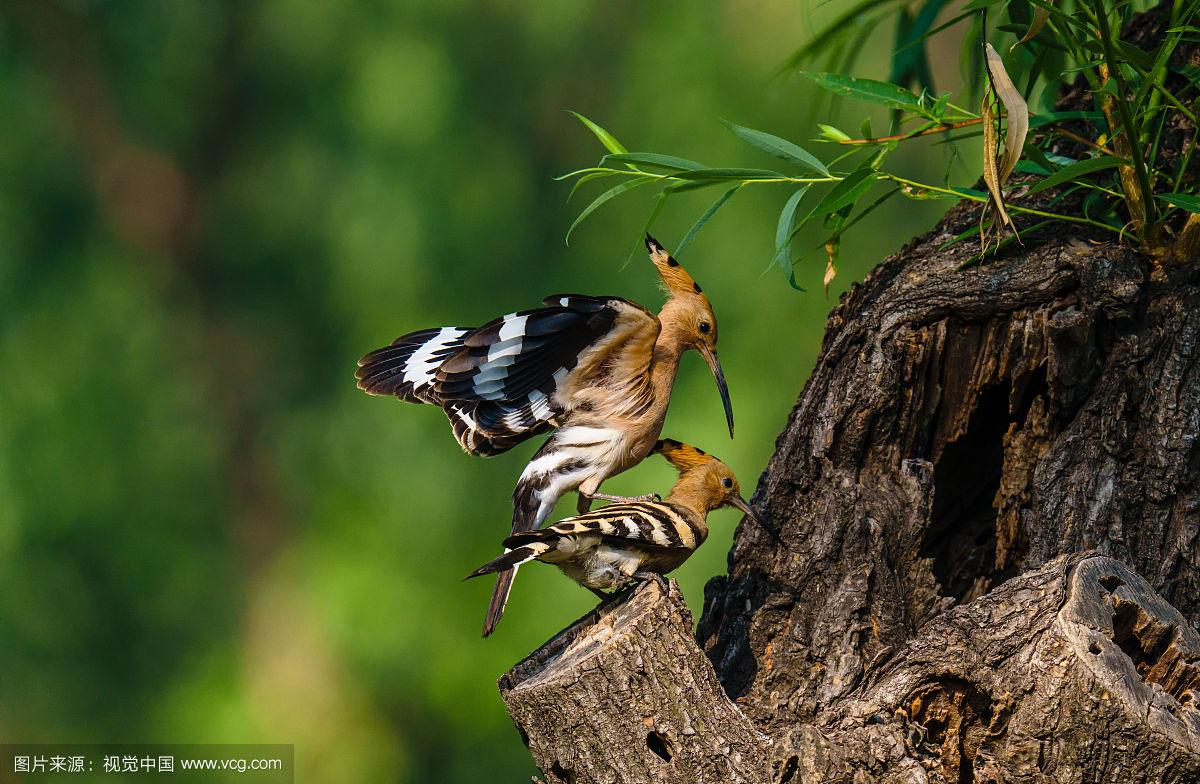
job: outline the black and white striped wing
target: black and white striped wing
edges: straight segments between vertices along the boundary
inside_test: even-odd
[[[657,318],[639,305],[617,297],[560,295],[544,300],[548,307],[509,314],[477,328],[443,327],[410,333],[360,359],[356,374],[359,387],[370,394],[393,395],[409,402],[436,404],[443,408],[461,445],[468,452],[481,455],[496,455],[535,435],[556,426],[573,407],[573,392],[592,383],[615,352],[633,356],[635,365],[647,366],[660,327]]]
[[[433,391],[467,427],[475,427],[496,438],[528,437],[551,426],[573,406],[570,392],[586,381],[607,348],[625,344],[632,334],[642,336],[651,347],[660,327],[656,318],[642,307],[621,298],[562,295],[546,299],[548,307],[509,314],[476,329],[463,340],[463,347],[440,365]]]
[[[515,534],[504,542],[505,546],[511,548],[550,536],[575,535],[596,535],[616,546],[633,546],[648,550],[693,551],[704,541],[698,528],[684,510],[664,502],[636,502],[610,505],[591,513],[568,518],[543,529]]]
[[[556,426],[556,412],[545,399],[534,403],[512,404],[503,402],[483,401],[447,401],[442,406],[451,424],[456,438],[466,452],[483,456],[493,456],[504,452],[525,440]]]
[[[360,389],[374,395],[393,395],[409,402],[441,404],[441,400],[434,391],[437,370],[445,361],[463,348],[464,338],[474,330],[458,327],[444,327],[418,331],[399,337],[389,346],[370,352],[359,360],[356,375]]]

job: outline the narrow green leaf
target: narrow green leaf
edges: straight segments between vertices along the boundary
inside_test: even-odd
[[[1185,38],[1176,32],[1168,31],[1166,38],[1157,48],[1152,63],[1144,69],[1147,77],[1142,80],[1142,86],[1138,88],[1133,98],[1133,105],[1142,106],[1150,91],[1156,88],[1166,90],[1160,81],[1169,69],[1168,64],[1178,44]]]
[[[848,221],[843,222],[837,229],[835,233],[831,239],[837,239],[853,226],[903,189],[896,187],[882,195],[852,218]]]
[[[1101,122],[1104,118],[1101,112],[1079,111],[1062,111],[1060,112],[1048,112],[1031,115],[1030,122],[1030,129],[1054,123],[1071,120],[1083,120],[1093,122]]]
[[[656,167],[673,171],[700,169],[705,168],[703,164],[679,157],[654,153],[636,152],[632,153],[617,153],[606,155],[602,160],[602,165],[607,162],[629,163]]]
[[[691,191],[719,186],[728,182],[727,180],[695,180],[689,181],[679,180],[668,185],[663,189],[673,194],[681,192]]]
[[[860,168],[835,185],[809,213],[802,222],[801,227],[815,216],[824,216],[834,212],[856,201],[875,182],[876,172],[868,168]]]
[[[827,215],[823,223],[823,228],[830,230],[836,234],[840,232],[842,228],[856,204],[850,203],[836,211]]]
[[[1010,47],[1010,53],[1018,47],[1036,37],[1045,25],[1049,18],[1050,14],[1049,9],[1042,7],[1035,7],[1033,18],[1027,29],[1019,40]]]
[[[798,67],[816,53],[829,51],[836,38],[847,33],[855,28],[865,25],[873,25],[879,20],[868,13],[880,6],[894,4],[897,0],[865,0],[846,9],[843,14],[815,35],[803,46],[791,55],[780,68],[781,73],[786,72]],[[875,16],[888,16],[887,12]]]
[[[964,187],[952,186],[951,190],[964,197],[974,197],[981,200],[985,199],[988,195],[986,191],[982,191],[977,189]]]
[[[905,45],[904,49],[917,45],[928,39],[970,17],[974,15],[972,11],[967,11],[953,17],[948,21],[928,31],[918,38]]]
[[[829,176],[829,171],[822,162],[810,153],[794,143],[768,133],[738,125],[727,121],[721,120],[738,137],[749,144],[773,156],[811,170],[825,176]]]
[[[594,166],[568,172],[562,175],[553,176],[551,179],[556,182],[564,181],[574,177],[579,177],[591,173],[599,172],[616,173],[624,173],[610,168]]]
[[[867,168],[878,171],[881,167],[888,154],[897,149],[899,142],[894,140],[880,144],[876,151],[871,157],[860,164],[859,168]]]
[[[995,256],[999,250],[1015,242],[1020,241],[1024,237],[1053,223],[1053,221],[1043,221],[1030,226],[1022,231],[1017,229],[1011,234],[999,240],[995,246],[986,251],[981,251],[973,255],[956,267],[954,271],[963,271],[977,264],[989,255]],[[973,226],[969,231],[973,234],[979,230]],[[945,248],[954,243],[952,240],[941,247]]]
[[[721,207],[741,188],[740,184],[724,192],[692,226],[677,245],[674,251],[676,256],[681,256],[684,250],[699,232],[710,220]]]
[[[945,0],[927,0],[907,24],[897,26],[891,70],[888,81],[895,84],[906,85],[914,82],[923,90],[933,92],[935,88],[929,62],[925,37],[945,4]]]
[[[1043,170],[1031,172],[1045,176],[1053,173],[1062,166],[1074,163],[1074,160],[1055,155],[1051,158],[1033,144],[1026,147],[1026,154],[1029,160],[1025,163],[1030,163]],[[1030,173],[1030,170],[1024,168],[1025,173]]]
[[[597,179],[616,175],[612,172],[608,171],[596,171],[584,175],[578,178],[573,185],[566,201],[570,202],[574,194],[580,187],[587,182]]]
[[[1129,164],[1128,160],[1112,156],[1100,156],[1096,158],[1085,159],[1064,167],[1051,176],[1040,181],[1027,192],[1032,195],[1050,188],[1075,179],[1080,176],[1107,169]]]
[[[1057,167],[1061,167],[1075,163],[1077,159],[1072,158],[1054,153],[1045,153],[1045,158]]]
[[[976,42],[981,39],[984,14],[969,12],[970,16],[970,21],[968,29],[962,38],[961,51],[959,59],[960,72],[966,87],[966,94],[961,97],[961,102],[969,103],[978,99],[981,82],[978,78],[983,66],[982,47]]]
[[[939,146],[954,145],[956,142],[971,138],[975,138],[982,135],[982,130],[976,130],[953,135],[947,135],[934,142],[934,146]]]
[[[775,253],[772,259],[772,263],[778,263],[785,274],[791,275],[791,266],[790,255],[788,251],[793,233],[796,212],[800,202],[809,188],[808,184],[804,185],[792,194],[781,211],[777,227],[775,248]]]
[[[1158,198],[1172,205],[1180,208],[1192,213],[1200,213],[1200,197],[1195,195],[1175,193],[1169,193],[1165,194],[1158,194]]]
[[[977,225],[972,225],[967,228],[948,240],[938,247],[939,252],[947,249],[969,237],[977,235],[979,230]]]
[[[1014,172],[1019,173],[1032,174],[1040,176],[1047,176],[1053,173],[1054,169],[1048,168],[1036,161],[1030,159],[1018,161],[1013,170]]]
[[[853,77],[834,73],[824,73],[802,72],[805,76],[826,90],[836,94],[911,112],[923,116],[928,116],[928,110],[920,104],[918,97],[909,91],[895,84],[869,79]]]
[[[946,93],[936,99],[930,110],[931,115],[939,122],[944,122],[949,104],[950,94]]]
[[[787,180],[787,176],[781,173],[769,170],[740,168],[703,168],[701,169],[677,172],[674,176],[683,180]]]
[[[632,178],[602,193],[581,212],[568,230],[565,240],[568,246],[571,233],[591,214],[606,202],[619,195],[655,179],[647,176]]]
[[[852,140],[850,136],[837,128],[833,126],[825,124],[818,124],[822,137],[831,141],[840,142]]]
[[[1083,200],[1081,214],[1109,226],[1117,233],[1124,232],[1126,225],[1125,216],[1119,216],[1115,210],[1116,202],[1107,195],[1097,190],[1089,190]],[[1067,200],[1068,194],[1073,195],[1087,186],[1076,185],[1063,189],[1062,195],[1057,195],[1047,202],[1047,206],[1051,207]]]
[[[1154,66],[1154,59],[1150,54],[1130,43],[1118,40],[1114,42],[1115,46],[1119,49],[1122,56],[1136,68],[1144,72],[1148,72]]]
[[[570,110],[566,110],[573,116],[586,126],[596,137],[600,141],[602,145],[612,153],[622,154],[628,152],[626,148],[610,133],[605,129],[580,113]]]

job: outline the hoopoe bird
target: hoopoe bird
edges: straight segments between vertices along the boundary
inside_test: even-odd
[[[356,375],[359,388],[373,395],[393,395],[407,402],[440,405],[451,423],[454,435],[468,454],[495,456],[538,434],[555,429],[523,471],[513,493],[512,534],[539,528],[562,496],[574,490],[579,494],[578,513],[586,513],[593,499],[626,502],[647,500],[600,494],[601,483],[646,458],[661,433],[681,356],[693,348],[705,358],[715,379],[732,438],[734,425],[728,389],[716,350],[718,330],[711,304],[699,285],[655,239],[647,234],[644,242],[668,297],[657,316],[635,302],[615,296],[555,295],[543,300],[547,307],[508,314],[477,328],[445,327],[410,333],[360,359]],[[516,567],[500,572],[485,619],[482,635],[489,636],[503,613]]]
[[[777,532],[757,517],[741,496],[737,479],[723,462],[699,449],[673,440],[660,440],[654,448],[675,466],[680,475],[666,499],[654,502],[614,503],[594,512],[564,519],[546,528],[514,534],[504,541],[507,552],[468,575],[467,579],[497,572],[537,560],[557,566],[570,578],[603,598],[603,591],[618,588],[633,580],[656,580],[680,566],[708,537],[707,513],[724,506],[736,507],[777,537]]]

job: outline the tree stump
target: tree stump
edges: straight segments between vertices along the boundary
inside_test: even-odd
[[[523,738],[550,784],[649,782],[688,784],[725,782],[768,783],[766,737],[760,734],[725,695],[707,658],[692,636],[693,618],[673,581],[667,593],[652,582],[612,598],[556,636],[500,679],[500,690]]]

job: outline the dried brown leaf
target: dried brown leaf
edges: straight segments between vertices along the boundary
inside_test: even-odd
[[[1013,222],[1005,210],[998,165],[998,142],[997,119],[993,106],[993,95],[988,91],[985,95],[982,105],[983,127],[983,176],[991,198],[991,205],[995,211],[1002,225],[1012,226]]]
[[[1029,127],[1029,111],[1025,100],[1008,75],[1000,56],[991,44],[985,44],[986,63],[996,95],[1004,105],[1007,117],[1007,130],[1005,134],[1005,155],[999,171],[999,185],[1003,186],[1021,156]]]
[[[1035,10],[1033,18],[1029,27],[1023,37],[1009,48],[1011,52],[1019,46],[1034,38],[1040,32],[1047,22],[1050,14],[1050,10],[1039,5]]]
[[[836,276],[836,260],[838,249],[839,241],[835,239],[826,243],[825,248],[827,255],[827,264],[823,279],[823,284],[826,296],[828,296],[829,286]]]

